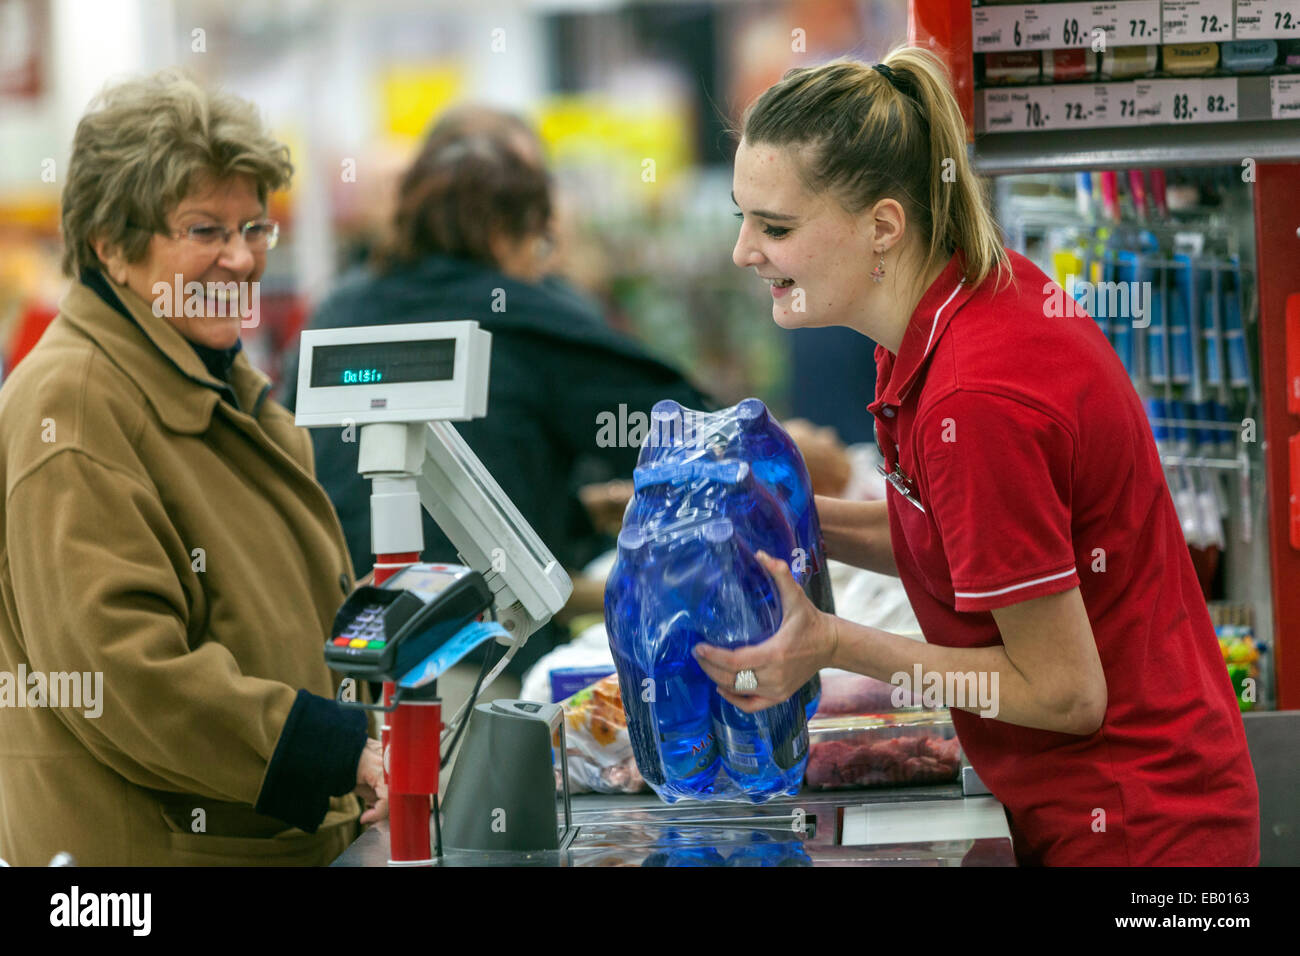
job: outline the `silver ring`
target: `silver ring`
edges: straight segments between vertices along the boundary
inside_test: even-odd
[[[751,669],[745,669],[737,672],[734,683],[734,689],[738,692],[752,692],[758,689],[758,683],[755,672]]]

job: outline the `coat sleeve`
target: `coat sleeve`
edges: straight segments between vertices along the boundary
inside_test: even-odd
[[[355,785],[355,768],[366,737],[364,715],[277,681],[245,675],[227,648],[211,640],[191,646],[187,636],[188,600],[177,568],[188,566],[187,552],[154,489],[132,474],[72,447],[53,454],[13,485],[5,511],[5,542],[27,655],[34,672],[90,674],[100,692],[93,706],[54,709],[69,731],[97,759],[135,785],[244,803],[310,831],[320,824],[331,796],[349,792]]]

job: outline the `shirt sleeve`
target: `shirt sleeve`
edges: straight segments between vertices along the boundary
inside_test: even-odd
[[[329,796],[348,792],[355,784],[355,768],[366,738],[365,716],[272,679],[244,674],[232,652],[215,640],[190,645],[188,599],[175,568],[187,553],[155,492],[136,478],[74,449],[53,455],[13,487],[5,511],[6,549],[13,581],[13,599],[33,671],[92,675],[101,690],[94,709],[53,708],[70,733],[99,761],[138,786],[248,804],[309,831],[325,816]]]
[[[1015,399],[989,393],[960,391],[944,398],[918,418],[915,428],[928,500],[947,557],[957,611],[987,611],[1068,590],[1079,585],[1071,529],[1071,503],[1075,441],[1064,426],[1048,415]]]

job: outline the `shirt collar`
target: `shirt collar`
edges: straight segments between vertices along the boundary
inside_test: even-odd
[[[878,365],[882,374],[876,400],[869,408],[874,412],[886,405],[896,406],[902,403],[921,374],[927,360],[954,315],[971,296],[971,287],[963,278],[964,263],[959,251],[953,255],[944,269],[924,293],[909,321],[897,354],[890,363],[887,351],[878,346]]]

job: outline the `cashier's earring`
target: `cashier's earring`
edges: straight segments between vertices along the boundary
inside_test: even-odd
[[[880,257],[879,262],[870,274],[873,281],[879,284],[885,276],[884,261],[884,254],[883,250],[879,252]]]

